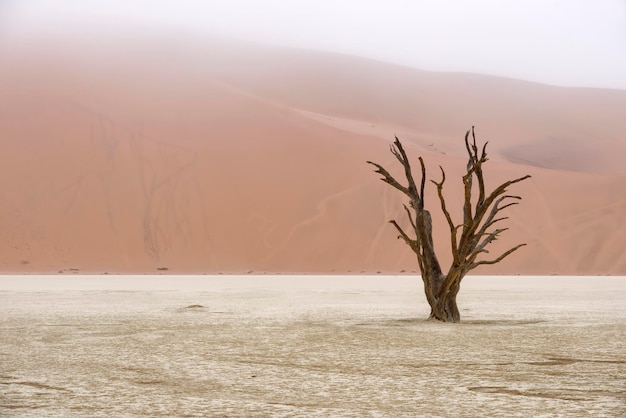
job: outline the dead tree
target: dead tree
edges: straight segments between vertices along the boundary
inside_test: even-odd
[[[411,237],[395,220],[389,221],[397,230],[404,241],[416,255],[424,286],[425,294],[431,309],[430,318],[446,322],[460,322],[460,315],[456,300],[462,280],[469,271],[481,265],[496,264],[525,244],[516,245],[494,259],[482,259],[481,255],[488,253],[487,246],[509,228],[498,228],[494,225],[508,218],[500,216],[501,211],[519,203],[520,196],[506,194],[507,188],[513,184],[528,179],[529,175],[505,182],[487,194],[483,177],[483,164],[487,161],[486,142],[480,151],[476,144],[476,140],[473,128],[465,134],[465,143],[468,155],[466,173],[462,179],[464,187],[463,223],[455,224],[447,208],[443,193],[443,188],[446,178],[444,170],[440,167],[442,177],[440,182],[431,180],[436,187],[442,211],[449,227],[452,256],[452,263],[446,275],[443,272],[434,250],[432,231],[432,220],[430,212],[424,206],[424,190],[426,179],[426,168],[423,160],[420,156],[421,177],[419,188],[414,179],[409,161],[401,143],[397,137],[390,149],[392,153],[402,165],[408,184],[404,185],[397,181],[387,170],[377,163],[366,161],[377,168],[376,172],[382,175],[382,180],[403,193],[409,198],[409,206],[403,205],[413,232]]]

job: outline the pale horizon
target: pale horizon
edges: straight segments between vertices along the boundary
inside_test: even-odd
[[[74,34],[131,30],[135,34],[204,39],[215,37],[253,41],[258,43],[354,55],[430,71],[476,73],[531,81],[558,86],[626,89],[626,4],[619,1],[590,2],[580,1],[502,1],[484,0],[468,2],[444,1],[418,1],[356,2],[348,0],[336,2],[290,2],[278,0],[255,2],[243,0],[202,2],[196,1],[148,3],[144,2],[97,1],[85,3],[43,0],[29,3],[9,2],[0,6],[0,40],[10,41],[25,34],[44,34],[62,29]]]

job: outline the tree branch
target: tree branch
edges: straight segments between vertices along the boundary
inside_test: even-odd
[[[443,195],[443,185],[446,179],[445,172],[443,168],[439,166],[442,174],[442,178],[441,182],[437,182],[434,180],[430,181],[435,184],[437,188],[438,196],[441,204],[441,208],[448,223],[451,235],[451,244],[454,261],[458,261],[457,256],[458,258],[457,237],[456,235],[458,226],[455,226],[452,219],[450,214],[446,206],[445,199]]]
[[[421,179],[420,196],[420,209],[424,209],[424,190],[426,175],[426,170],[424,162],[421,156],[418,158],[421,166],[421,171],[422,175]]]
[[[513,184],[520,182],[531,177],[530,175],[525,175],[525,176],[508,181],[504,183],[495,189],[485,201],[487,207],[491,206],[491,205],[496,198],[506,191],[506,188]]]
[[[505,182],[494,190],[485,200],[482,205],[477,206],[475,214],[471,221],[465,223],[459,246],[461,252],[466,256],[470,254],[473,249],[472,243],[477,233],[476,231],[481,224],[489,208],[494,205],[487,219],[486,223],[480,230],[479,235],[487,229],[489,221],[489,217],[493,216],[501,210],[511,205],[511,203],[501,208],[497,207],[499,203],[507,197],[505,196],[500,199],[496,200],[500,195],[505,192],[507,187],[511,185],[531,177],[530,174],[516,179]],[[466,190],[466,206],[468,196]],[[510,196],[510,198],[518,198],[518,196]],[[464,180],[470,174],[465,174]],[[466,181],[466,189],[469,188]]]
[[[390,223],[397,229],[400,234],[397,238],[402,238],[405,242],[419,257],[421,253],[420,250],[420,246],[417,240],[414,240],[409,237],[405,232],[398,224],[395,220],[392,220],[388,222]]]
[[[407,156],[402,145],[396,135],[394,143],[391,147],[391,151],[394,156],[398,159],[403,166],[405,171],[405,175],[408,182],[408,189],[410,193],[411,198],[415,199],[419,202],[421,200],[421,196],[418,193],[416,185],[412,175],[410,164]]]
[[[417,230],[417,227],[409,209],[404,203],[403,206],[411,224],[414,230]]]
[[[518,202],[512,202],[499,208],[500,203],[506,199],[510,198],[515,199],[521,200],[521,197],[517,196],[510,195],[506,195],[501,197],[495,201],[489,214],[483,225],[476,235],[480,236],[483,235],[487,229],[495,223],[502,220],[507,219],[507,217],[502,217],[494,220],[495,215],[508,207],[518,204]]]
[[[507,228],[501,228],[487,234],[487,237],[484,238],[482,242],[475,247],[469,257],[475,257],[482,252],[489,252],[483,249],[492,242],[497,239],[498,235],[509,229]]]
[[[469,265],[469,270],[471,270],[479,266],[480,265],[488,265],[495,264],[501,261],[506,257],[518,249],[522,247],[527,245],[526,243],[522,243],[510,249],[501,255],[497,258],[493,260],[485,260],[476,262]]]
[[[377,169],[375,172],[380,174],[384,177],[380,179],[389,184],[403,193],[412,198],[411,193],[410,195],[409,189],[402,185],[394,178],[390,175],[388,171],[378,164],[370,161],[367,161],[368,164],[374,165]]]

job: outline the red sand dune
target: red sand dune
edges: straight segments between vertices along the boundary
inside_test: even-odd
[[[416,271],[415,259],[386,221],[393,218],[404,221],[401,196],[379,180],[365,160],[374,160],[399,173],[388,148],[396,133],[414,158],[424,156],[430,178],[438,179],[440,163],[448,172],[446,195],[459,220],[461,175],[465,165],[463,135],[474,124],[480,140],[490,140],[490,160],[485,171],[490,185],[528,173],[532,179],[509,190],[524,197],[522,204],[509,210],[508,230],[492,249],[492,256],[521,241],[529,244],[499,264],[475,271],[484,274],[626,274],[626,117],[626,91],[557,87],[481,75],[426,72],[349,56],[224,42],[187,43],[101,39],[86,50],[77,40],[73,46],[59,42],[0,47],[0,271],[8,272],[156,273],[158,268],[173,273],[359,273]],[[439,204],[431,184],[427,202],[436,218],[436,238],[444,264],[448,264],[448,231],[439,214]]]

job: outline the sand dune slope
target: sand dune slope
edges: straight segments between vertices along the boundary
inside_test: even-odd
[[[460,209],[460,179],[464,165],[462,135],[474,123],[481,138],[491,140],[491,160],[487,172],[490,185],[528,173],[534,178],[514,189],[525,201],[510,211],[509,232],[494,246],[493,255],[521,241],[530,244],[504,262],[480,273],[563,274],[626,274],[626,167],[621,160],[626,153],[626,122],[621,114],[626,106],[625,91],[560,88],[478,75],[429,73],[346,56],[219,42],[180,45],[142,41],[117,44],[112,40],[102,48],[88,51],[81,47],[30,48],[4,47],[0,78],[0,269],[5,272],[156,272],[194,273],[243,272],[409,272],[417,268],[413,256],[396,237],[387,219],[403,219],[402,198],[376,179],[366,159],[395,166],[387,147],[397,133],[413,157],[424,156],[431,176],[439,177],[437,164],[447,168],[449,206]],[[436,213],[437,245],[447,254],[448,236],[432,189],[427,198]]]

